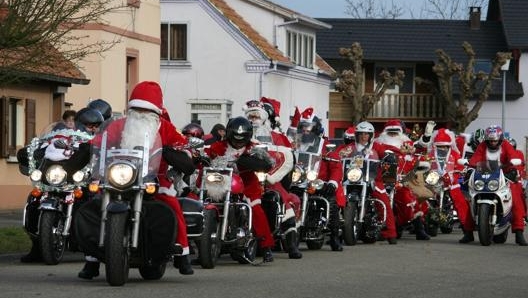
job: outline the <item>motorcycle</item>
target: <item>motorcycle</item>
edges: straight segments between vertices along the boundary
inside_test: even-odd
[[[512,196],[509,185],[511,179],[506,177],[502,169],[497,162],[487,161],[478,163],[469,176],[468,183],[468,188],[472,215],[476,222],[480,244],[484,246],[489,246],[491,242],[498,243],[502,243],[506,242],[511,224],[512,212]],[[521,163],[520,159],[511,159],[511,164],[515,166]],[[464,164],[468,160],[461,160],[460,163]]]
[[[453,230],[458,218],[454,208],[454,204],[451,198],[449,190],[452,179],[451,175],[456,172],[446,161],[445,153],[449,152],[438,151],[436,159],[431,160],[431,167],[429,171],[424,174],[426,184],[432,188],[435,195],[427,199],[429,206],[428,212],[425,218],[425,230],[428,235],[433,236],[437,236],[439,228],[443,234],[450,234]]]
[[[79,204],[83,201],[84,193],[83,189],[86,185],[91,172],[91,166],[89,162],[89,154],[80,151],[79,146],[89,141],[93,137],[88,133],[73,129],[51,130],[53,123],[40,136],[33,139],[27,148],[27,168],[21,171],[29,176],[33,186],[23,212],[23,227],[35,243],[39,244],[44,264],[55,265],[61,262],[65,250],[78,251],[78,247],[71,229],[74,214]]]
[[[326,183],[318,178],[319,167],[322,160],[322,155],[323,139],[317,136],[313,141],[310,146],[303,146],[300,141],[295,142],[297,148],[294,153],[297,161],[292,177],[291,191],[301,198],[301,212],[298,231],[300,241],[306,242],[308,248],[312,250],[318,250],[323,246],[325,234],[328,232],[328,220],[330,216],[330,202],[320,193],[325,187]]]
[[[360,153],[350,157],[341,158],[344,178],[343,187],[347,202],[341,213],[342,221],[341,225],[342,229],[342,234],[345,244],[350,245],[355,245],[358,239],[366,243],[374,243],[379,238],[381,230],[385,225],[387,214],[387,209],[382,201],[372,197],[373,182],[376,178],[377,172],[380,166],[380,161],[374,151],[367,159]],[[383,207],[383,214],[378,214],[378,210],[373,206],[376,202]]]
[[[117,132],[109,130],[118,126],[111,122],[94,139],[92,151],[96,157],[94,173],[89,188],[91,192],[99,194],[100,199],[95,199],[83,206],[79,213],[80,218],[77,222],[76,229],[80,238],[79,242],[87,254],[94,256],[105,263],[106,281],[112,286],[123,286],[127,281],[130,268],[138,268],[141,276],[147,280],[157,280],[164,276],[166,264],[177,250],[174,246],[177,223],[173,210],[165,203],[153,199],[159,187],[157,177],[162,155],[162,144],[159,134],[151,135],[146,131],[141,140],[135,140],[138,146],[121,146],[126,143],[121,139],[121,131]],[[126,118],[112,120],[123,122]]]
[[[214,268],[218,258],[222,253],[229,253],[232,259],[241,264],[253,263],[256,257],[258,242],[252,231],[252,213],[251,206],[243,200],[243,181],[233,168],[221,158],[216,158],[209,167],[204,167],[202,171],[200,193],[200,199],[203,203],[204,217],[204,227],[198,242],[200,261],[203,268]]]

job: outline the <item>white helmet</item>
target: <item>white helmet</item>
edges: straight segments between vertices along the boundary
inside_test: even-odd
[[[365,132],[373,134],[375,130],[373,125],[370,122],[364,121],[356,125],[355,131],[356,133],[361,132]]]

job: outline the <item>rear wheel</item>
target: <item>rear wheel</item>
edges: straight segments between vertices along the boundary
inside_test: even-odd
[[[166,262],[161,263],[163,264],[153,265],[148,265],[139,267],[139,272],[143,279],[148,280],[158,280],[163,277],[164,274],[166,269]]]
[[[344,221],[343,232],[343,238],[346,245],[356,245],[358,236],[358,224],[357,220],[358,214],[358,209],[357,204],[353,203],[354,202],[349,202],[343,210],[343,217]]]
[[[215,210],[204,210],[204,229],[200,238],[198,246],[199,251],[199,255],[202,268],[211,269],[215,267],[220,250],[219,231],[220,224],[218,224]]]
[[[308,249],[313,250],[318,250],[322,248],[324,241],[324,239],[319,239],[315,240],[306,240],[306,244],[308,248]]]
[[[502,244],[506,242],[508,237],[508,230],[507,230],[502,233],[498,235],[493,236],[493,242],[498,244]]]
[[[64,221],[60,213],[56,211],[49,211],[43,210],[41,214],[39,230],[40,242],[40,248],[42,253],[43,261],[48,265],[57,265],[62,259],[66,244],[66,239],[62,234],[64,227]]]
[[[490,205],[486,204],[480,204],[478,212],[478,230],[479,240],[482,246],[490,246],[492,238],[493,228],[491,224],[490,211]]]
[[[106,281],[112,286],[121,286],[125,284],[128,278],[129,268],[128,243],[126,233],[126,229],[128,214],[126,213],[120,213],[116,214],[108,214],[106,222],[105,239],[104,243],[105,249],[105,259]]]

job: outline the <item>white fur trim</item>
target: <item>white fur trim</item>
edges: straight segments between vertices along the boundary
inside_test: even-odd
[[[172,184],[170,188],[165,187],[161,187],[158,189],[158,193],[163,194],[165,194],[171,196],[175,196],[177,195],[177,191],[174,188]]]
[[[176,254],[176,256],[183,256],[188,255],[190,254],[190,250],[188,246],[183,248],[181,244],[177,243],[174,245],[177,246],[182,247],[182,253],[180,254]]]
[[[295,213],[293,209],[294,208],[288,208],[290,209],[286,209],[284,216],[282,219],[283,222],[288,219],[291,218],[295,217]]]
[[[147,109],[151,110],[157,113],[157,114],[161,114],[162,110],[158,107],[150,102],[146,100],[140,99],[131,99],[128,103],[128,108],[132,108],[133,107]]]
[[[248,203],[251,207],[253,207],[257,205],[261,204],[261,199],[257,199],[252,201],[247,197],[244,197],[244,202],[245,200],[247,204]]]
[[[87,255],[85,255],[85,261],[92,262],[99,262],[99,260],[95,257]]]
[[[375,187],[375,190],[379,192],[380,193],[386,193],[386,189],[385,188],[381,189],[377,187]]]
[[[450,186],[450,190],[457,189],[455,188],[460,188],[460,184],[455,184]]]
[[[274,173],[270,175],[269,173],[266,178],[266,179],[270,184],[274,184],[281,181],[286,175],[290,173],[294,166],[294,156],[290,148],[282,146],[276,146],[276,151],[280,152],[284,156],[285,160],[283,164]]]

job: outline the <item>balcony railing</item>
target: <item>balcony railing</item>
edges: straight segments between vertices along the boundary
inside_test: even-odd
[[[380,101],[375,104],[368,117],[375,118],[399,118],[403,120],[408,119],[414,119],[418,120],[423,119],[435,119],[440,120],[445,118],[444,107],[436,100],[435,100],[431,94],[415,94],[402,93],[398,94],[386,94]]]

